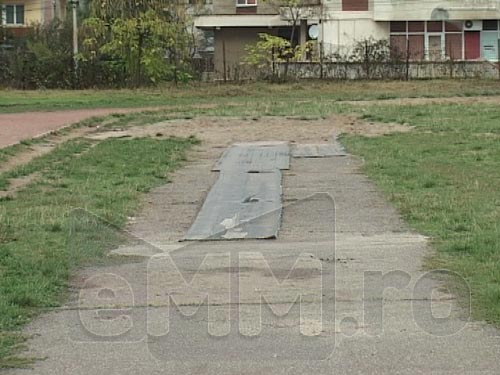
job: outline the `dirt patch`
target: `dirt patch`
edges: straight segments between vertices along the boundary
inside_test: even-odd
[[[31,145],[25,150],[18,153],[9,159],[0,166],[0,173],[3,173],[21,165],[23,165],[38,157],[48,153],[54,149],[58,145],[72,139],[84,136],[96,130],[95,128],[89,127],[83,127],[81,128],[76,128],[63,135],[49,135],[44,138],[43,142]]]
[[[500,96],[476,96],[472,97],[459,97],[437,98],[408,98],[390,99],[353,101],[342,101],[341,104],[358,105],[362,106],[375,104],[390,105],[421,105],[444,104],[469,104],[496,105],[500,104]]]
[[[474,136],[480,138],[489,138],[496,139],[500,138],[500,133],[493,133],[489,132],[487,133],[475,133]]]
[[[13,197],[17,191],[21,190],[23,188],[28,185],[39,177],[38,174],[35,173],[30,175],[11,179],[10,182],[9,188],[5,191],[0,191],[0,198],[11,197]]]
[[[25,150],[18,153],[0,166],[0,173],[6,172],[15,168],[26,164],[38,157],[40,157],[52,151],[55,147],[69,140],[82,137],[96,131],[96,127],[83,127],[81,128],[76,128],[63,135],[50,135],[45,137],[43,142],[34,144]],[[21,189],[37,179],[40,176],[36,173],[31,175],[25,176],[18,178],[10,179],[8,188],[4,191],[0,191],[0,197],[13,196]]]
[[[35,143],[26,150],[19,153],[0,166],[0,174],[29,162],[35,158],[50,152],[58,145],[74,138],[85,137],[98,141],[102,141],[111,138],[144,137],[158,137],[158,138],[195,136],[202,141],[205,149],[209,149],[216,154],[231,144],[238,142],[279,140],[294,143],[325,143],[330,142],[343,133],[359,134],[369,136],[377,136],[397,132],[404,132],[411,131],[411,127],[398,124],[390,124],[367,122],[354,115],[333,115],[326,118],[263,117],[255,118],[209,117],[199,117],[191,119],[185,119],[171,120],[147,126],[135,126],[128,129],[119,129],[107,130],[103,128],[91,127],[83,127],[72,129],[65,134],[59,135],[49,135],[45,137],[43,143]],[[30,177],[18,182],[12,181],[7,191],[2,192],[0,196],[13,195],[20,189],[36,178]]]
[[[172,120],[159,123],[148,126],[133,127],[124,131],[105,131],[97,133],[91,137],[100,140],[111,138],[131,136],[138,137],[148,136],[157,137],[169,137],[173,136],[182,137],[195,136],[204,142],[214,147],[224,148],[228,145],[236,142],[247,141],[279,140],[294,143],[323,143],[330,142],[343,133],[357,134],[369,136],[377,136],[397,132],[409,132],[413,127],[397,124],[390,124],[367,122],[354,115],[333,115],[326,118],[310,119],[274,117],[246,118],[216,117],[200,117],[192,119]]]

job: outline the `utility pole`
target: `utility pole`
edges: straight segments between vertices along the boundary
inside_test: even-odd
[[[79,50],[78,45],[78,29],[77,16],[78,0],[70,0],[71,5],[72,3],[73,21],[73,54],[75,71],[75,75],[77,75],[78,67],[77,55]]]

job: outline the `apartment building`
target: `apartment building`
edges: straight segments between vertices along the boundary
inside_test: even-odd
[[[28,32],[30,25],[49,22],[55,17],[61,18],[65,16],[67,4],[67,0],[0,0],[0,26],[14,37],[24,36]]]
[[[315,39],[323,45],[325,54],[346,53],[351,50],[357,41],[369,38],[390,40],[393,50],[409,55],[410,59],[436,61],[449,59],[462,60],[482,60],[499,61],[500,19],[500,1],[486,0],[306,0],[301,3],[301,13],[296,43],[303,43],[309,39]],[[245,54],[245,46],[256,41],[260,32],[286,37],[290,35],[291,23],[285,8],[281,8],[272,0],[214,0],[211,13],[196,18],[195,26],[203,30],[213,30],[215,41],[215,63],[216,71],[220,72],[239,63]]]
[[[393,47],[403,52],[408,52],[412,60],[442,60],[451,58],[457,60],[481,60],[498,61],[500,33],[499,35],[500,2],[487,0],[451,0],[445,1],[429,0],[343,0],[338,4],[327,5],[328,9],[324,36],[324,40],[331,42],[334,47],[348,46],[358,39],[371,35],[377,38],[389,39]],[[354,3],[356,7],[355,11],[352,10]]]
[[[246,53],[245,48],[248,45],[257,41],[259,33],[266,33],[290,39],[292,30],[290,20],[276,2],[259,0],[214,0],[209,14],[195,18],[195,26],[200,29],[213,31],[214,41],[214,62],[216,72],[221,72],[237,68]],[[317,24],[319,19],[311,17],[303,17],[299,23],[295,37],[297,43],[305,42],[306,38],[307,28],[312,25]],[[319,8],[320,0],[306,0],[308,5],[307,9]]]

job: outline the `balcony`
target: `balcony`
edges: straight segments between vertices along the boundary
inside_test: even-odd
[[[238,2],[235,0],[214,0],[213,3],[212,15],[224,15],[239,14],[244,13],[266,15],[279,14],[280,10],[278,4],[274,2],[273,3],[263,0],[258,0],[254,1],[252,6],[247,6],[252,10],[247,12],[242,11],[246,6],[237,6]],[[321,0],[301,0],[300,4],[302,8],[313,8],[317,7],[321,4]]]
[[[0,26],[0,39],[7,38],[7,39],[12,38],[16,39],[26,37],[32,29],[31,27],[23,26]]]

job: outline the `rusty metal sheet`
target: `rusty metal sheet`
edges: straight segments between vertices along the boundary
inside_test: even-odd
[[[282,178],[280,170],[276,169],[272,172],[253,173],[238,172],[234,170],[223,170],[219,178],[209,193],[195,221],[186,235],[185,240],[252,239],[276,238],[281,223],[282,205],[281,199],[282,191],[281,182]]]
[[[289,169],[290,150],[287,142],[260,142],[256,143],[244,143],[236,144],[225,151],[212,170],[215,171],[221,171],[236,170],[240,172],[255,172],[274,171],[275,169],[284,170]]]
[[[323,144],[297,144],[292,147],[292,156],[295,158],[321,158],[341,156],[346,156],[346,152],[342,145],[337,142],[333,143]]]

